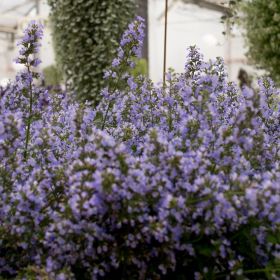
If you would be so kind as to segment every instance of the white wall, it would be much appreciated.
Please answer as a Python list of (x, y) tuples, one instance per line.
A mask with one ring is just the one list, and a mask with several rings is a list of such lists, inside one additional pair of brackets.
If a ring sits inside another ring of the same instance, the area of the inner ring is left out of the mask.
[[(253, 69), (246, 65), (244, 42), (240, 30), (233, 30), (235, 37), (230, 39), (230, 44), (227, 37), (221, 33), (227, 28), (220, 22), (221, 18), (221, 13), (204, 9), (192, 4), (185, 4), (178, 0), (175, 5), (169, 10), (168, 15), (167, 67), (172, 67), (178, 72), (183, 72), (187, 47), (191, 45), (198, 46), (206, 59), (213, 59), (220, 55), (224, 59), (228, 67), (228, 71), (231, 79), (237, 81), (238, 72), (241, 66), (251, 73)], [(149, 70), (151, 78), (155, 81), (162, 80), (163, 64), (164, 20), (163, 16), (165, 5), (165, 0), (149, 0)], [(174, 1), (170, 0), (170, 4)]]
[[(40, 13), (41, 14), (37, 15), (34, 9), (28, 17), (24, 17), (16, 16), (13, 23), (19, 25), (18, 31), (15, 42), (13, 44), (8, 38), (0, 41), (0, 84), (5, 84), (7, 80), (12, 79), (20, 68), (21, 67), (12, 61), (17, 57), (18, 53), (18, 48), (16, 45), (23, 33), (23, 30), (27, 25), (33, 19), (42, 21), (45, 25), (44, 32), (44, 37), (42, 41), (42, 45), (39, 56), (43, 63), (39, 67), (41, 69), (54, 63), (55, 60), (51, 37), (51, 32), (50, 28), (47, 23), (47, 21), (50, 9), (45, 0), (40, 1)], [(5, 34), (2, 34), (1, 37), (5, 38)]]
[[(223, 57), (228, 66), (230, 77), (232, 80), (237, 81), (237, 77), (240, 67), (247, 69), (251, 73), (256, 72), (254, 69), (246, 65), (244, 42), (240, 30), (234, 30), (235, 37), (231, 40), (230, 48), (228, 38), (221, 34), (225, 29), (224, 25), (220, 23), (221, 13), (210, 11), (191, 4), (184, 4), (180, 1), (176, 1), (176, 3), (170, 10), (168, 16), (168, 33), (167, 56), (167, 68), (172, 67), (178, 72), (182, 72), (184, 68), (187, 47), (191, 45), (196, 45), (200, 48), (206, 59), (214, 58), (218, 56)], [(162, 80), (163, 58), (164, 10), (165, 0), (149, 0), (149, 72), (152, 79), (156, 82)], [(15, 73), (18, 68), (12, 61), (17, 55), (18, 50), (15, 44), (12, 51), (7, 48), (11, 42), (0, 40), (0, 82), (14, 77)], [(51, 33), (50, 28), (46, 26), (40, 57), (43, 62), (40, 67), (43, 68), (54, 63), (54, 53), (51, 40)], [(49, 9), (46, 0), (41, 1), (39, 18), (48, 19)], [(18, 22), (20, 25), (18, 37), (20, 36), (25, 25), (33, 18), (37, 18), (35, 11), (27, 18), (23, 19), (19, 17)], [(170, 4), (173, 1), (169, 0)]]

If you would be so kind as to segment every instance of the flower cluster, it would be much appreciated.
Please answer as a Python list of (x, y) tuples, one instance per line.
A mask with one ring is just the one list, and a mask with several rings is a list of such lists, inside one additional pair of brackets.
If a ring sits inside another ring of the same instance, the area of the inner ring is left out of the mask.
[(243, 88), (240, 92), (234, 83), (228, 81), (221, 58), (206, 63), (196, 47), (189, 47), (184, 74), (166, 73), (166, 83), (156, 86), (146, 77), (132, 77), (127, 69), (142, 47), (144, 22), (140, 17), (129, 26), (122, 39), (117, 57), (106, 74), (108, 85), (103, 91), (103, 99), (95, 110), (87, 104), (79, 104), (70, 96), (63, 93), (52, 93), (35, 83), (35, 64), (30, 58), (37, 49), (42, 33), (40, 25), (33, 23), (29, 26), (21, 43), (22, 49), (19, 60), (27, 69), (18, 75), (15, 81), (0, 91), (0, 273), (4, 278), (31, 279), (264, 279), (279, 279), (280, 251), (279, 227), (280, 219), (280, 179), (279, 150), (280, 122), (279, 91), (270, 79), (259, 80), (259, 90)]

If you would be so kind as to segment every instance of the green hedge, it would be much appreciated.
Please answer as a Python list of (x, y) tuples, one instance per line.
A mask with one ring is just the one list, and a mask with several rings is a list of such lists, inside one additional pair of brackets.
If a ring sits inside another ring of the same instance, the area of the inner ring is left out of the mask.
[(279, 65), (280, 61), (280, 0), (231, 0), (230, 3), (231, 13), (229, 17), (225, 16), (224, 15), (223, 20), (229, 20), (231, 24), (237, 23), (244, 28), (244, 34), (246, 42), (246, 46), (248, 47), (247, 55), (249, 62), (266, 71), (269, 76), (274, 79), (275, 82), (280, 83), (280, 69)]
[(275, 81), (280, 82), (280, 66), (279, 68), (280, 60), (280, 0), (251, 0), (253, 1), (244, 2), (241, 7), (244, 14), (244, 19), (241, 20), (241, 24), (245, 27), (246, 33), (246, 39), (248, 47), (248, 58), (259, 67), (266, 70)]
[(118, 42), (122, 33), (135, 14), (136, 3), (135, 0), (75, 0), (47, 0), (52, 9), (51, 20), (53, 28), (53, 36), (57, 62), (59, 67), (63, 73), (68, 85), (76, 92), (78, 99), (83, 101), (89, 100), (95, 105), (100, 99), (100, 89), (104, 86), (103, 71), (110, 65), (112, 58), (115, 55)]

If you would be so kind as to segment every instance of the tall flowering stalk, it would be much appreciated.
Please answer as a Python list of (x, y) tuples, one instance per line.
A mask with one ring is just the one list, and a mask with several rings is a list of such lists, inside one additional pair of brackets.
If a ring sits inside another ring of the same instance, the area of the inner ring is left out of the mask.
[[(128, 70), (134, 67), (134, 63), (133, 58), (137, 57), (141, 57), (141, 52), (143, 45), (145, 24), (144, 23), (144, 19), (138, 16), (135, 21), (130, 24), (121, 39), (120, 46), (117, 52), (117, 57), (113, 60), (111, 69), (106, 71), (104, 78), (109, 80), (109, 87), (103, 90), (103, 97), (108, 97), (112, 99), (109, 103), (105, 111), (105, 114), (103, 118), (101, 129), (103, 130), (105, 127), (109, 111), (114, 101), (116, 94), (116, 90), (127, 86), (133, 86), (133, 79), (131, 75), (129, 75)], [(123, 84), (127, 81), (127, 85)]]
[(40, 43), (39, 43), (43, 36), (43, 25), (39, 24), (32, 20), (24, 32), (24, 36), (18, 44), (20, 47), (19, 56), (16, 60), (17, 63), (23, 65), (25, 68), (24, 72), (21, 73), (21, 76), (23, 84), (23, 94), (28, 95), (29, 101), (29, 106), (28, 115), (26, 121), (26, 128), (25, 147), (24, 156), (26, 160), (28, 156), (28, 147), (30, 140), (30, 129), (33, 117), (33, 101), (34, 97), (33, 86), (34, 78), (38, 78), (39, 74), (32, 69), (36, 68), (41, 62), (40, 59), (36, 58), (36, 55), (39, 51)]

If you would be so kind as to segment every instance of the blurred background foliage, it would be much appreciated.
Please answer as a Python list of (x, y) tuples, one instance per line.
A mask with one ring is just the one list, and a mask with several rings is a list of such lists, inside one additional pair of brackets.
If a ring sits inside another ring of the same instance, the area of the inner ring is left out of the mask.
[(137, 76), (142, 75), (147, 76), (148, 74), (148, 63), (146, 59), (142, 58), (140, 59), (135, 60), (135, 68), (131, 70), (131, 74), (135, 77), (139, 77)]
[[(53, 39), (55, 48), (58, 70), (54, 76), (60, 71), (62, 73), (68, 87), (72, 89), (76, 94), (79, 100), (83, 101), (88, 100), (94, 105), (98, 104), (100, 98), (99, 93), (101, 88), (104, 87), (104, 69), (108, 68), (111, 63), (112, 59), (116, 53), (117, 45), (124, 30), (135, 15), (137, 5), (136, 0), (79, 0), (75, 1), (69, 0), (47, 0), (51, 8), (51, 21), (53, 32)], [(54, 80), (57, 78), (53, 77), (47, 77)]]
[(267, 71), (271, 78), (278, 83), (280, 82), (280, 0), (253, 0), (251, 1), (243, 1), (239, 4), (243, 17), (239, 22), (244, 28), (246, 41), (248, 49), (247, 55), (249, 60), (258, 67)]
[(226, 20), (230, 22), (230, 24), (239, 24), (244, 30), (244, 34), (246, 45), (248, 50), (246, 55), (250, 63), (265, 71), (276, 83), (280, 84), (280, 8), (280, 0), (235, 0), (230, 2), (232, 12)]
[(46, 86), (58, 86), (62, 83), (63, 79), (63, 77), (62, 73), (58, 68), (56, 65), (51, 65), (49, 66), (44, 68), (43, 71), (44, 81)]
[[(99, 91), (104, 85), (103, 73), (104, 69), (108, 68), (115, 54), (120, 37), (124, 29), (136, 14), (139, 14), (138, 4), (146, 1), (137, 0), (116, 1), (102, 0), (80, 0), (76, 1), (66, 0), (48, 0), (52, 10), (51, 20), (52, 24), (57, 64), (57, 68), (45, 69), (46, 84), (57, 84), (63, 77), (69, 87), (76, 92), (77, 97), (82, 101), (89, 100), (95, 105), (100, 101)], [(280, 0), (231, 0), (226, 3), (231, 12), (222, 17), (222, 21), (229, 26), (236, 24), (243, 28), (247, 51), (247, 57), (250, 64), (262, 69), (279, 84), (280, 80), (280, 69), (279, 65), (280, 57)], [(135, 75), (141, 74), (148, 75), (147, 55), (142, 59), (136, 62), (136, 69), (131, 73)], [(242, 69), (239, 73), (240, 83), (244, 83), (243, 78)]]

